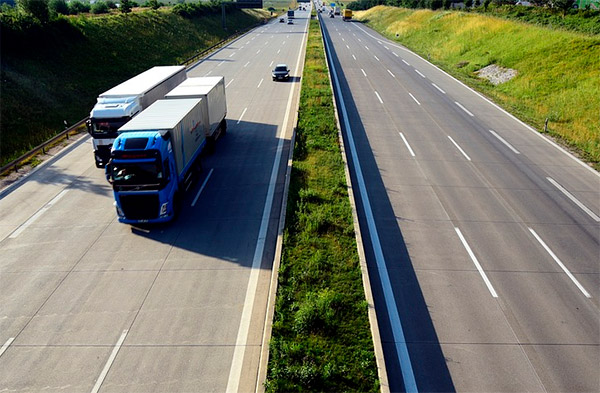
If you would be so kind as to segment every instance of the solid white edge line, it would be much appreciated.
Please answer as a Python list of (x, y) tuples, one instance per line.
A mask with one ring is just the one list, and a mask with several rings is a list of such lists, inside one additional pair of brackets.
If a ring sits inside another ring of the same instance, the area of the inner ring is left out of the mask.
[(462, 148), (455, 142), (451, 136), (448, 136), (448, 137), (450, 140), (457, 148), (466, 158), (469, 161), (471, 161), (470, 157), (466, 154)]
[(426, 78), (424, 74), (422, 74), (419, 70), (415, 69), (416, 73), (418, 73), (421, 77)]
[[(600, 177), (600, 173), (590, 166), (550, 139), (546, 137), (541, 133), (518, 118), (473, 89), (432, 63), (415, 53), (390, 41), (390, 45), (409, 53), (420, 59), (436, 69), (445, 76), (450, 78), (479, 97), (517, 122), (543, 140), (563, 153), (593, 174)], [(378, 39), (359, 26), (357, 24), (356, 27), (363, 31), (366, 35), (370, 36), (374, 39)]]
[(233, 82), (234, 79), (233, 78), (226, 84), (226, 88), (230, 86), (229, 85)]
[(586, 206), (576, 198), (568, 191), (557, 182), (553, 179), (547, 176), (547, 180), (551, 183), (557, 188), (574, 203), (594, 220), (597, 222), (600, 222), (600, 217), (598, 216)]
[(121, 347), (123, 342), (128, 334), (128, 330), (124, 330), (121, 335), (110, 356), (106, 363), (91, 392), (92, 393), (97, 393), (99, 390), (117, 354)]
[(0, 347), (0, 358), (2, 355), (11, 344), (14, 340), (16, 338), (12, 337), (8, 339), (2, 347), (1, 349)]
[(509, 143), (507, 141), (494, 131), (493, 130), (489, 130), (492, 135), (493, 135), (499, 140), (516, 154), (520, 154), (520, 152)]
[[(418, 390), (399, 314), (381, 245), (373, 214), (371, 208), (366, 186), (353, 137), (352, 131), (344, 101), (340, 87), (338, 78), (334, 63), (330, 60), (330, 65), (333, 71), (332, 75), (336, 82), (335, 87), (341, 103), (340, 107), (343, 115), (344, 124), (347, 131), (347, 135), (360, 193), (368, 227), (370, 237), (381, 282), (389, 320), (392, 328), (394, 343), (401, 367), (401, 370), (406, 392), (409, 393), (418, 392)], [(324, 40), (325, 44), (329, 49), (329, 43), (324, 34)], [(329, 55), (330, 50), (326, 51)]]
[(497, 298), (498, 296), (496, 292), (484, 271), (477, 259), (466, 240), (458, 227), (454, 227), (456, 232), (463, 245), (477, 269), (484, 281), (486, 285), (492, 296), (492, 297)]
[(409, 94), (414, 101), (419, 105), (421, 105), (419, 101), (410, 93)]
[(374, 91), (376, 96), (377, 96), (377, 97), (381, 104), (383, 104), (383, 101), (377, 91)]
[(395, 78), (395, 76), (389, 69), (387, 70), (390, 75), (394, 78)]
[(26, 229), (38, 219), (51, 207), (63, 197), (70, 189), (64, 189), (49, 202), (41, 208), (23, 224), (17, 228), (14, 232), (10, 234), (9, 238), (13, 239), (17, 237)]
[[(226, 390), (227, 393), (236, 393), (238, 392), (242, 369), (249, 331), (253, 307), (256, 295), (259, 274), (265, 246), (270, 215), (274, 197), (279, 164), (283, 150), (283, 146), (285, 131), (289, 119), (293, 96), (295, 83), (291, 83), (289, 96), (282, 126), (278, 136), (278, 143), (272, 169), (260, 227), (245, 298), (244, 305), (241, 317)], [(295, 71), (300, 68), (301, 55), (304, 44), (302, 41), (299, 50)], [(308, 23), (306, 23), (304, 29), (304, 34), (307, 34)]]
[(399, 132), (399, 133), (411, 155), (411, 156), (415, 157), (415, 154), (402, 132)]
[(247, 107), (245, 108), (244, 109), (239, 119), (236, 124), (240, 124), (241, 121), (248, 108)]
[(432, 83), (433, 86), (443, 94), (446, 94), (446, 92), (434, 83)]
[(260, 88), (260, 87), (264, 80), (264, 78), (262, 78), (257, 86), (257, 89)]
[(465, 112), (472, 117), (473, 117), (475, 116), (462, 105), (459, 102), (455, 101), (455, 104), (458, 106)]
[(591, 296), (579, 282), (571, 273), (554, 253), (538, 235), (532, 228), (528, 228), (529, 230), (536, 239), (554, 260), (559, 266), (567, 275), (572, 281), (587, 298), (591, 298)]
[(191, 206), (194, 207), (199, 197), (206, 185), (214, 170), (212, 167), (205, 179), (197, 194), (192, 203)]

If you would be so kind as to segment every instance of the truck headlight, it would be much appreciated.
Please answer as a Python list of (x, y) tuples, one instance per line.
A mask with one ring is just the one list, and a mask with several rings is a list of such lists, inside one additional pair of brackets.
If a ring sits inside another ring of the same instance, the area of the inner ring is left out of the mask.
[(114, 203), (115, 208), (116, 207), (117, 214), (119, 217), (123, 217), (125, 216), (122, 210), (115, 201)]
[(167, 212), (168, 202), (166, 202), (162, 204), (160, 210), (160, 216), (166, 216), (167, 214)]

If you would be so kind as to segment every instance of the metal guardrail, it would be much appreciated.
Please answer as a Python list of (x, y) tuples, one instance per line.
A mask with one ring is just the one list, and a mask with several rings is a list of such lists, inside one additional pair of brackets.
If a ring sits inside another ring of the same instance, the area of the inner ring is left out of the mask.
[(63, 131), (16, 159), (4, 166), (0, 168), (0, 176), (2, 176), (9, 172), (13, 170), (13, 168), (16, 173), (18, 170), (19, 164), (27, 160), (40, 153), (45, 154), (46, 148), (64, 138), (69, 140), (69, 133), (73, 131), (85, 123), (88, 119), (87, 117), (79, 121), (72, 126)]
[[(40, 153), (44, 154), (47, 147), (64, 138), (69, 139), (69, 133), (84, 124), (90, 117), (86, 117), (65, 130), (56, 135), (47, 141), (34, 148), (21, 156), (0, 168), (0, 176), (3, 176), (13, 170), (17, 172), (20, 164)], [(183, 61), (181, 65), (188, 67), (209, 53), (244, 34), (252, 29), (253, 29), (265, 23), (261, 22), (249, 27), (241, 31), (238, 31), (227, 38)]]

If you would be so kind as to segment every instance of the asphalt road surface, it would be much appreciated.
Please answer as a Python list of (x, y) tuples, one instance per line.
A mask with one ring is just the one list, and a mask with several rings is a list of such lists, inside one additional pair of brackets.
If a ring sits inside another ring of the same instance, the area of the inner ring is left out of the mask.
[(600, 315), (599, 311), (600, 283), (600, 178), (598, 174), (516, 119), (421, 58), (357, 22), (343, 22), (339, 16), (328, 18), (328, 9), (322, 15), (327, 46), (331, 52), (333, 78), (352, 177), (391, 390), (434, 392), (597, 392), (600, 388)]
[[(189, 70), (188, 76), (225, 76), (228, 110), (228, 133), (217, 142), (215, 154), (203, 158), (203, 172), (187, 194), (180, 219), (170, 225), (138, 228), (117, 222), (111, 189), (102, 170), (94, 167), (91, 140), (85, 137), (27, 177), (25, 181), (0, 195), (0, 391), (130, 392), (205, 391), (253, 391), (259, 385), (259, 364), (264, 374), (264, 328), (286, 171), (302, 70), (309, 12), (297, 11), (294, 25), (273, 21), (242, 36)], [(275, 63), (288, 63), (292, 78), (287, 82), (272, 82), (270, 73)]]

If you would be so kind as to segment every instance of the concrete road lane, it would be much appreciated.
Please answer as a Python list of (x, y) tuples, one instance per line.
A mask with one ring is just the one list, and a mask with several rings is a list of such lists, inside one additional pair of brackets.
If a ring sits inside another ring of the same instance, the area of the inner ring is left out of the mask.
[[(338, 98), (344, 100), (347, 122), (342, 118), (346, 143), (356, 145), (356, 154), (350, 161), (355, 189), (364, 178), (365, 192), (358, 192), (359, 214), (376, 300), (391, 390), (450, 391), (594, 391), (600, 384), (596, 368), (600, 361), (599, 265), (600, 227), (596, 218), (600, 211), (600, 176), (508, 114), (413, 53), (385, 39), (362, 24), (342, 22), (339, 18), (322, 18), (339, 84)], [(382, 266), (392, 286), (387, 288)]]
[[(0, 347), (0, 385), (3, 389), (25, 391), (59, 390), (66, 391), (252, 391), (257, 387), (260, 361), (264, 353), (263, 333), (290, 142), (297, 105), (309, 14), (299, 11), (294, 25), (283, 25), (274, 21), (252, 30), (190, 69), (188, 76), (223, 75), (227, 84), (228, 134), (217, 142), (215, 154), (203, 158), (203, 172), (186, 195), (180, 219), (168, 226), (134, 227), (117, 223), (111, 189), (102, 171), (95, 168), (89, 139), (83, 139), (66, 153), (41, 168), (0, 199)], [(271, 81), (272, 62), (289, 64), (292, 77), (287, 83)]]

